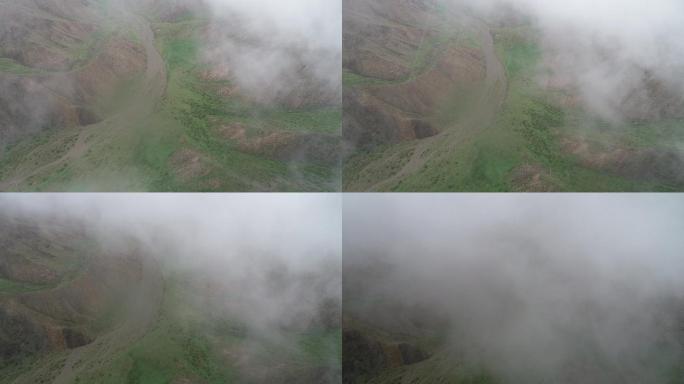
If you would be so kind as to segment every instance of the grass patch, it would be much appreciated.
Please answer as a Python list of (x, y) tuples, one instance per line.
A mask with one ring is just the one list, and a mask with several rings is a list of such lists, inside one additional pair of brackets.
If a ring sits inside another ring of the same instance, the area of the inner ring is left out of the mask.
[(299, 336), (299, 346), (305, 360), (309, 365), (324, 366), (331, 364), (331, 361), (338, 362), (342, 360), (342, 333), (341, 329), (333, 330), (322, 330), (313, 330)]
[(362, 86), (372, 86), (387, 85), (399, 83), (405, 81), (405, 79), (397, 80), (388, 80), (364, 76), (353, 72), (347, 69), (343, 69), (342, 77), (343, 81), (343, 86), (347, 87)]
[(0, 278), (0, 294), (13, 294), (29, 292), (42, 290), (51, 287), (48, 285), (39, 285), (27, 283), (19, 282), (2, 278)]
[(281, 130), (297, 132), (311, 132), (331, 134), (336, 134), (340, 133), (342, 114), (341, 108), (337, 107), (322, 107), (304, 110), (291, 110), (275, 107), (269, 108), (259, 108), (246, 110), (238, 115), (242, 117), (239, 120), (255, 128), (270, 131)]
[[(292, 169), (288, 164), (239, 151), (218, 133), (219, 123), (241, 122), (248, 125), (251, 129), (266, 132), (279, 130), (333, 134), (340, 131), (341, 108), (317, 108), (306, 110), (290, 110), (282, 108), (256, 106), (235, 97), (227, 100), (218, 96), (218, 90), (225, 83), (200, 79), (196, 72), (201, 66), (197, 62), (198, 43), (194, 35), (195, 23), (182, 23), (183, 28), (166, 26), (160, 30), (159, 40), (163, 54), (169, 66), (168, 92), (164, 102), (163, 111), (183, 127), (182, 133), (193, 149), (207, 156), (213, 170), (203, 178), (222, 181), (221, 190), (247, 190), (258, 188), (244, 182), (260, 185), (277, 183), (280, 190), (296, 190), (302, 188), (292, 181)], [(317, 167), (315, 163), (298, 168), (308, 185), (320, 185), (323, 181), (332, 177), (332, 169)], [(239, 175), (231, 179), (226, 179), (225, 174)]]
[(194, 39), (179, 39), (169, 41), (165, 46), (163, 53), (164, 58), (170, 70), (176, 70), (182, 68), (192, 68), (195, 64), (198, 51), (198, 42)]
[(0, 58), (0, 72), (7, 72), (15, 74), (25, 75), (34, 74), (39, 74), (43, 72), (38, 69), (28, 67), (12, 59), (8, 58)]
[[(592, 139), (605, 145), (625, 145), (630, 148), (653, 148), (675, 138), (684, 139), (683, 121), (677, 120), (617, 127), (595, 121), (588, 122), (586, 116), (577, 116), (574, 111), (564, 109), (555, 103), (550, 95), (535, 84), (534, 79), (541, 54), (532, 28), (503, 28), (495, 32), (495, 45), (508, 74), (508, 94), (502, 109), (491, 124), (469, 131), (456, 129), (442, 140), (435, 140), (427, 152), (429, 156), (422, 168), (411, 172), (407, 177), (390, 184), (383, 184), (382, 189), (397, 191), (483, 191), (502, 192), (524, 190), (530, 187), (525, 178), (514, 180), (514, 175), (524, 167), (531, 167), (540, 173), (528, 176), (536, 181), (533, 188), (563, 191), (667, 191), (675, 188), (655, 181), (630, 180), (601, 170), (586, 167), (570, 154), (564, 154), (558, 132), (584, 129), (591, 132)], [(397, 151), (385, 147), (368, 154), (360, 154), (350, 159), (345, 166), (345, 188), (356, 190), (373, 185), (379, 180), (387, 179), (401, 170), (405, 161), (396, 155)], [(458, 102), (445, 101), (445, 105), (435, 117), (437, 123), (455, 122), (462, 113), (453, 108)], [(479, 97), (470, 92), (470, 101)], [(457, 101), (460, 95), (453, 95)]]
[[(151, 113), (131, 113), (132, 118), (117, 116), (130, 110), (145, 111), (143, 106), (131, 106), (132, 101), (147, 103), (132, 96), (141, 91), (142, 78), (138, 76), (123, 83), (113, 94), (96, 101), (93, 109), (98, 116), (109, 117), (100, 123), (77, 129), (65, 128), (45, 131), (8, 148), (0, 160), (0, 180), (22, 175), (21, 182), (16, 188), (24, 191), (69, 190), (202, 191), (303, 191), (332, 190), (335, 172), (332, 165), (319, 164), (312, 160), (290, 163), (238, 150), (236, 144), (219, 133), (223, 123), (240, 122), (247, 124), (251, 133), (267, 135), (273, 132), (319, 133), (333, 136), (340, 133), (341, 108), (328, 107), (290, 110), (282, 107), (266, 107), (255, 105), (237, 97), (226, 99), (218, 95), (227, 82), (207, 80), (200, 76), (205, 66), (197, 60), (200, 49), (199, 32), (207, 20), (194, 17), (171, 23), (153, 24), (157, 46), (168, 68), (166, 92), (161, 101), (149, 100)], [(86, 128), (87, 149), (60, 164), (44, 166), (63, 158)], [(183, 155), (179, 163), (174, 156), (182, 151), (201, 158), (199, 169), (184, 170)], [(82, 46), (81, 55), (84, 59), (95, 46)], [(41, 170), (28, 177), (36, 168)]]

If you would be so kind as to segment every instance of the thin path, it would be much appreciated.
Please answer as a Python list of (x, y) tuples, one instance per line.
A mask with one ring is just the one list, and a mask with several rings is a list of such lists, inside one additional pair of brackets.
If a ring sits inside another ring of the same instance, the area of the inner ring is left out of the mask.
[(136, 289), (137, 293), (132, 299), (128, 306), (126, 320), (118, 327), (111, 332), (98, 338), (91, 344), (72, 350), (66, 360), (60, 373), (53, 382), (53, 384), (73, 384), (79, 373), (85, 370), (93, 370), (106, 368), (111, 361), (111, 357), (125, 351), (134, 343), (143, 337), (154, 325), (158, 319), (163, 293), (163, 282), (160, 269), (155, 259), (149, 256), (142, 256), (142, 264), (140, 284)]
[(407, 177), (420, 171), (436, 151), (428, 152), (433, 146), (443, 144), (448, 146), (447, 152), (457, 150), (458, 142), (451, 133), (456, 129), (460, 131), (477, 131), (490, 125), (498, 111), (502, 108), (507, 92), (507, 84), (506, 71), (497, 54), (493, 37), (487, 24), (480, 20), (473, 20), (478, 32), (486, 69), (483, 90), (477, 103), (474, 113), (464, 121), (457, 125), (434, 136), (416, 141), (414, 150), (409, 161), (397, 172), (388, 178), (379, 181), (370, 187), (368, 191), (383, 191), (395, 186)]
[(110, 125), (132, 120), (132, 115), (139, 114), (143, 115), (151, 113), (153, 108), (166, 92), (167, 83), (166, 64), (156, 47), (154, 33), (149, 23), (144, 17), (130, 11), (131, 5), (121, 5), (115, 2), (110, 10), (111, 17), (120, 19), (123, 23), (128, 23), (139, 38), (145, 50), (146, 58), (146, 68), (141, 90), (129, 103), (129, 107), (109, 118), (95, 124), (81, 127), (77, 139), (63, 156), (55, 160), (32, 169), (27, 170), (20, 168), (13, 177), (0, 182), (0, 191), (7, 191), (15, 189), (31, 178), (83, 156), (88, 150), (87, 136), (90, 131)]
[(56, 384), (73, 384), (79, 376), (85, 373), (99, 371), (108, 368), (116, 356), (120, 356), (153, 329), (159, 318), (164, 294), (164, 284), (161, 268), (157, 259), (151, 256), (139, 254), (140, 268), (139, 278), (135, 284), (130, 287), (130, 292), (125, 303), (120, 307), (123, 319), (116, 327), (98, 337), (91, 343), (81, 347), (65, 351), (58, 357), (45, 359), (34, 364), (30, 370), (13, 380), (13, 384), (33, 384), (38, 382)]

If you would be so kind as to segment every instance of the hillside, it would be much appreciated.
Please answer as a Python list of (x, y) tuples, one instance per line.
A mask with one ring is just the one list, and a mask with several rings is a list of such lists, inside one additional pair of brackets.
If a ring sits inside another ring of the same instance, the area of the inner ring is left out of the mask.
[[(258, 97), (236, 85), (244, 79), (236, 79), (224, 62), (207, 57), (230, 40), (236, 50), (272, 50), (268, 37), (244, 34), (241, 20), (219, 20), (201, 0), (160, 1), (94, 0), (53, 1), (37, 0), (18, 3), (7, 1), (0, 2), (0, 13), (5, 21), (0, 28), (0, 83), (5, 91), (0, 96), (0, 191), (323, 191), (339, 189), (338, 146), (340, 111), (339, 93), (321, 85), (305, 67), (297, 67), (285, 75), (291, 87), (275, 89), (270, 97)], [(294, 62), (305, 55), (295, 47), (287, 51)]]
[[(134, 238), (111, 238), (106, 241), (86, 228), (81, 220), (49, 219), (43, 216), (39, 223), (23, 216), (9, 216), (2, 214), (0, 228), (0, 383), (24, 384), (47, 383), (279, 383), (333, 383), (341, 380), (339, 304), (334, 297), (324, 297), (320, 303), (314, 303), (317, 314), (303, 313), (293, 321), (282, 319), (276, 336), (253, 329), (243, 309), (254, 305), (237, 286), (228, 286), (225, 279), (211, 277), (206, 271), (183, 268), (146, 253), (147, 248)], [(281, 272), (271, 272), (275, 280), (272, 289), (293, 292), (301, 279), (309, 288), (327, 284), (327, 278), (316, 275), (288, 275)], [(310, 322), (295, 321), (310, 317)]]
[[(86, 348), (102, 338), (116, 335), (121, 343), (134, 337), (133, 326), (140, 332), (146, 332), (148, 324), (143, 321), (132, 324), (127, 328), (124, 320), (127, 312), (139, 311), (128, 298), (137, 290), (147, 291), (150, 299), (162, 293), (150, 286), (147, 280), (154, 281), (148, 266), (135, 252), (110, 253), (104, 250), (77, 224), (52, 220), (37, 225), (30, 220), (2, 215), (2, 242), (0, 277), (0, 321), (3, 325), (0, 340), (2, 382), (52, 382), (64, 368), (59, 368), (70, 360), (70, 351)], [(154, 301), (144, 303), (154, 312)]]
[[(475, 290), (469, 293), (453, 293), (454, 300), (432, 303), (429, 299), (422, 303), (408, 302), (390, 292), (404, 292), (408, 287), (394, 285), (372, 266), (363, 265), (364, 270), (345, 268), (345, 275), (355, 274), (352, 281), (345, 282), (343, 332), (343, 383), (348, 384), (426, 384), (430, 383), (473, 384), (562, 383), (633, 383), (646, 382), (669, 384), (681, 383), (684, 377), (681, 350), (684, 343), (684, 302), (678, 297), (666, 297), (651, 308), (661, 333), (649, 334), (619, 335), (621, 355), (616, 356), (609, 341), (612, 335), (600, 333), (598, 323), (605, 320), (603, 310), (587, 304), (586, 312), (577, 316), (597, 322), (583, 332), (574, 332), (559, 325), (555, 332), (547, 335), (543, 329), (544, 318), (536, 318), (539, 334), (529, 336), (520, 324), (510, 324), (528, 308), (515, 306), (516, 299), (502, 294), (501, 303), (480, 303), (483, 312), (494, 309), (506, 313), (499, 318), (479, 319), (477, 314), (465, 312), (468, 302), (458, 302), (460, 294), (476, 301), (477, 294), (488, 294)], [(512, 346), (522, 347), (549, 340), (547, 338), (560, 340), (560, 344), (546, 346), (548, 355), (536, 355), (537, 351), (509, 350)], [(479, 344), (472, 336), (491, 326), (485, 345)], [(372, 276), (372, 283), (359, 283), (366, 276)], [(455, 313), (449, 309), (449, 305), (462, 306)], [(430, 284), (425, 281), (413, 281), (416, 286)], [(572, 328), (572, 320), (566, 319), (565, 327)], [(471, 316), (481, 323), (471, 324)], [(506, 330), (514, 332), (512, 336), (505, 334)], [(631, 344), (640, 339), (644, 344)]]
[(684, 200), (676, 194), (473, 194), (397, 194), (348, 194), (344, 203), (343, 276), (343, 367), (345, 384), (512, 384), (571, 383), (608, 384), (638, 383), (675, 384), (684, 381), (684, 287), (680, 278), (684, 263), (680, 257), (684, 242), (679, 234), (684, 227)]
[(496, 13), (483, 13), (464, 3), (433, 0), (379, 1), (353, 0), (344, 3), (344, 109), (343, 134), (346, 148), (343, 182), (345, 191), (674, 191), (684, 188), (681, 144), (684, 120), (684, 102), (675, 88), (642, 69), (642, 78), (634, 80), (636, 90), (617, 101), (610, 100), (610, 109), (623, 116), (618, 120), (597, 116), (579, 100), (585, 96), (571, 80), (563, 77), (573, 53), (551, 55), (544, 45), (545, 37), (529, 16), (504, 7)]

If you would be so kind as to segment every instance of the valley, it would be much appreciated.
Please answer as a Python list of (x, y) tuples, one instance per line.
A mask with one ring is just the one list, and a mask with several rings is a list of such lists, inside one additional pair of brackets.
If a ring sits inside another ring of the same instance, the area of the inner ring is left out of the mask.
[(579, 92), (569, 80), (554, 76), (556, 63), (544, 53), (541, 31), (523, 15), (513, 12), (484, 16), (463, 2), (430, 1), (374, 2), (354, 0), (345, 2), (345, 55), (344, 138), (347, 150), (344, 168), (344, 189), (348, 191), (516, 192), (677, 191), (684, 185), (681, 172), (682, 102), (668, 87), (653, 80), (644, 86), (647, 99), (637, 108), (634, 94), (621, 101), (625, 116), (620, 122), (597, 117), (581, 104)]
[[(12, 2), (0, 2), (3, 12), (24, 18), (4, 31), (2, 47), (16, 46), (17, 56), (8, 51), (0, 69), (6, 100), (1, 101), (0, 117), (3, 127), (0, 133), (0, 191), (325, 191), (338, 189), (337, 154), (340, 112), (335, 95), (320, 95), (315, 87), (295, 89), (277, 99), (257, 100), (239, 90), (219, 62), (204, 60), (205, 51), (211, 49), (212, 29), (219, 24), (201, 1), (92, 1), (38, 2), (17, 6)], [(240, 35), (238, 27), (231, 25), (230, 36), (236, 40), (252, 38)], [(41, 27), (30, 30), (32, 23)]]
[[(273, 332), (255, 327), (244, 308), (259, 312), (266, 310), (250, 300), (241, 289), (241, 284), (193, 268), (181, 267), (169, 258), (150, 254), (149, 248), (134, 237), (123, 234), (121, 239), (104, 241), (80, 220), (57, 218), (36, 220), (3, 213), (1, 218), (0, 283), (0, 383), (15, 384), (56, 383), (124, 383), (131, 384), (154, 383), (334, 383), (340, 380), (341, 337), (339, 321), (339, 306), (334, 297), (325, 298), (315, 314), (302, 313), (309, 321), (282, 319)], [(296, 280), (304, 279), (314, 286), (328, 281), (324, 276), (279, 274), (276, 285), (292, 291)]]

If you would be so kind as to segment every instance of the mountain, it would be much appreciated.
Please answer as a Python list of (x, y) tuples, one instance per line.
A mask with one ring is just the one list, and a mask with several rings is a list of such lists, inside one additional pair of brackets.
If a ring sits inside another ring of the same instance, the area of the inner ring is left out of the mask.
[[(625, 95), (588, 94), (569, 74), (579, 52), (554, 52), (548, 47), (551, 36), (540, 28), (533, 17), (513, 7), (498, 5), (495, 11), (483, 12), (478, 2), (426, 0), (378, 1), (350, 0), (344, 2), (344, 129), (345, 154), (343, 184), (346, 191), (674, 191), (684, 187), (684, 176), (681, 172), (684, 99), (676, 87), (637, 64), (627, 69), (632, 76)], [(620, 58), (617, 53), (601, 51), (607, 67)], [(616, 116), (603, 116), (592, 110), (601, 108)]]
[[(343, 383), (348, 384), (419, 384), (438, 383), (461, 384), (572, 383), (634, 383), (645, 382), (671, 384), (682, 383), (684, 362), (681, 352), (684, 345), (684, 302), (681, 295), (650, 296), (647, 300), (649, 322), (637, 320), (638, 315), (621, 317), (611, 312), (619, 307), (590, 303), (594, 298), (582, 301), (581, 311), (573, 311), (576, 317), (560, 315), (549, 307), (569, 305), (566, 299), (559, 297), (552, 303), (547, 302), (536, 308), (515, 295), (513, 286), (489, 281), (481, 277), (470, 283), (455, 282), (460, 276), (453, 276), (451, 283), (462, 288), (448, 290), (435, 272), (432, 280), (418, 273), (408, 281), (397, 279), (401, 265), (371, 259), (367, 261), (356, 261), (345, 266), (343, 334)], [(472, 270), (465, 263), (459, 266), (475, 276), (482, 271)], [(640, 332), (623, 332), (622, 326), (645, 329)], [(448, 270), (446, 261), (444, 266), (434, 265), (421, 267)], [(552, 319), (558, 320), (549, 330), (544, 323)], [(532, 319), (525, 316), (525, 311), (537, 311)], [(609, 331), (603, 326), (611, 323)]]
[[(293, 318), (281, 318), (268, 332), (254, 326), (256, 314), (263, 309), (253, 302), (243, 286), (226, 278), (230, 272), (213, 267), (216, 274), (177, 265), (162, 256), (150, 254), (149, 247), (136, 238), (111, 232), (105, 234), (92, 231), (82, 220), (38, 215), (11, 215), (2, 213), (0, 220), (0, 383), (186, 383), (334, 383), (340, 381), (340, 304), (337, 297), (320, 295), (320, 302), (309, 303), (316, 313), (293, 309)], [(286, 273), (281, 265), (275, 264), (264, 272), (273, 286), (260, 288), (275, 298), (279, 292), (292, 293), (304, 288), (323, 292), (330, 279), (327, 275)], [(162, 244), (152, 242), (155, 248), (164, 249)], [(270, 308), (279, 308), (276, 301)]]
[(242, 25), (252, 21), (218, 16), (210, 5), (201, 0), (147, 1), (109, 0), (29, 0), (0, 3), (0, 81), (3, 91), (0, 95), (0, 190), (35, 191), (323, 191), (339, 189), (338, 159), (340, 107), (339, 87), (324, 85), (305, 64), (306, 49), (294, 46), (286, 52), (293, 66), (279, 73), (288, 86), (265, 85), (273, 94), (258, 97), (242, 86), (247, 75), (232, 73), (226, 61), (213, 53), (243, 58), (244, 52), (274, 50), (270, 37), (255, 33)]

